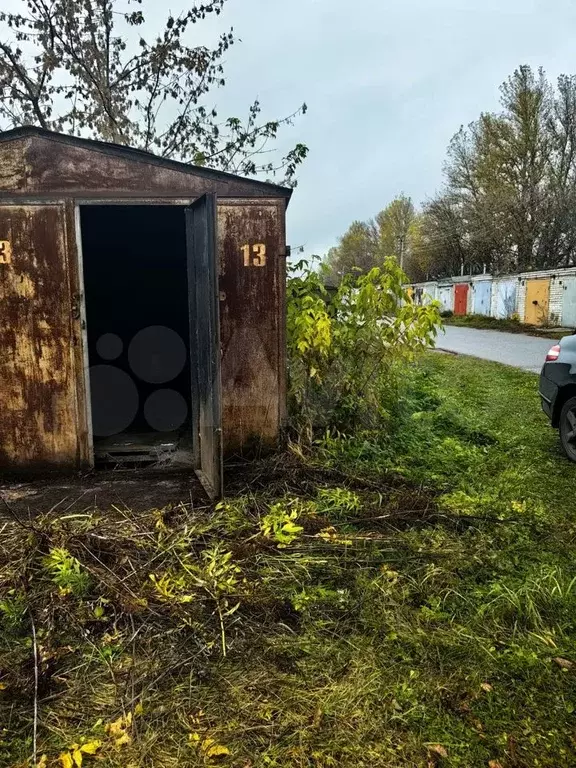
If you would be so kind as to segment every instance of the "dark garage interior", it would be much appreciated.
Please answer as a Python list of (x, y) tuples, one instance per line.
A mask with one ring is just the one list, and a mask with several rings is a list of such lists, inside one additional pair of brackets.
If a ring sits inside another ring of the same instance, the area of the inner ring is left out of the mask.
[(189, 442), (192, 427), (189, 300), (184, 207), (178, 206), (88, 205), (81, 207), (81, 228), (93, 430), (96, 459), (109, 458), (117, 461), (154, 460), (182, 448)]

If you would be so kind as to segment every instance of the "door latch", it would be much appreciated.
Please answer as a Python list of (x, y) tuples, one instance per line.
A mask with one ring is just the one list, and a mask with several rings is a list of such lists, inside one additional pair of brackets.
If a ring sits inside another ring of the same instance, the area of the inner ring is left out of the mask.
[(72, 318), (78, 320), (81, 316), (81, 301), (82, 297), (80, 293), (76, 293), (72, 295), (71, 308), (71, 312)]

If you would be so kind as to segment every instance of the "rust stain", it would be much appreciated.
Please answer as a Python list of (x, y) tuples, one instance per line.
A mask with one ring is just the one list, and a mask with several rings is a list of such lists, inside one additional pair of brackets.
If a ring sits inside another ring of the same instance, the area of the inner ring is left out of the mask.
[(136, 155), (132, 158), (123, 157), (112, 151), (107, 152), (96, 146), (92, 149), (60, 141), (35, 137), (30, 139), (25, 158), (25, 164), (33, 169), (29, 179), (29, 193), (61, 195), (89, 198), (138, 197), (176, 197), (197, 198), (206, 193), (214, 192), (221, 196), (253, 196), (258, 194), (252, 182), (238, 177), (225, 177), (216, 179), (182, 170), (143, 155)]
[(64, 208), (56, 205), (32, 205), (20, 206), (0, 205), (0, 238), (9, 239), (12, 244), (12, 263), (0, 265), (0, 304), (2, 308), (2, 323), (0, 327), (0, 383), (2, 402), (0, 413), (0, 464), (3, 469), (26, 468), (73, 464), (76, 459), (75, 381), (70, 333), (70, 301), (64, 233)]
[[(223, 426), (226, 452), (243, 451), (254, 440), (274, 447), (278, 442), (285, 413), (285, 234), (284, 223), (287, 194), (236, 177), (210, 177), (179, 170), (176, 166), (79, 145), (65, 140), (33, 137), (0, 142), (0, 239), (11, 243), (11, 264), (0, 263), (0, 304), (3, 313), (0, 334), (0, 468), (89, 464), (91, 455), (83, 371), (82, 323), (73, 310), (71, 296), (80, 297), (81, 277), (78, 270), (74, 222), (74, 198), (162, 200), (199, 197), (206, 192), (218, 193), (223, 411)], [(13, 198), (36, 195), (40, 204), (2, 205), (2, 198)], [(63, 205), (46, 202), (63, 198)]]
[[(254, 444), (275, 447), (278, 443), (284, 410), (283, 387), (285, 372), (281, 345), (284, 324), (283, 281), (285, 267), (284, 206), (277, 201), (245, 201), (218, 202), (218, 227), (220, 270), (220, 311), (222, 358), (222, 392), (224, 447), (226, 454), (245, 451)], [(257, 255), (265, 245), (266, 259), (264, 266), (260, 265)], [(247, 253), (254, 253), (256, 258), (247, 258)]]
[(16, 191), (25, 192), (27, 187), (27, 182), (28, 172), (26, 158), (26, 154), (29, 144), (29, 139), (20, 139), (4, 144), (0, 144), (0, 191), (14, 192)]

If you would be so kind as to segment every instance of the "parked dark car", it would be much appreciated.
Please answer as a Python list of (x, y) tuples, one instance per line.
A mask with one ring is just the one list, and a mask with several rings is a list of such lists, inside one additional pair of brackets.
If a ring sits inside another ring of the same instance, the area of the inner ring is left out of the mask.
[(558, 428), (563, 449), (570, 460), (576, 462), (576, 334), (564, 338), (549, 350), (541, 373), (539, 390), (543, 409), (551, 421), (553, 427)]

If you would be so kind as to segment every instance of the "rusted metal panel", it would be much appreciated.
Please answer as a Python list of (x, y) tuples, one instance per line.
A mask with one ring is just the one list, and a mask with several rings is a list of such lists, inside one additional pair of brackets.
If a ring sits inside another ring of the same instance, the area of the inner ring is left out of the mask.
[(65, 201), (65, 230), (68, 279), (71, 301), (71, 314), (70, 318), (71, 334), (71, 344), (73, 359), (76, 407), (77, 466), (83, 468), (91, 468), (94, 463), (93, 443), (90, 427), (90, 417), (89, 394), (87, 388), (87, 348), (84, 293), (82, 267), (80, 249), (80, 222), (77, 216), (78, 210), (73, 201)]
[(182, 196), (197, 198), (206, 193), (212, 192), (224, 197), (270, 195), (271, 189), (277, 189), (279, 194), (289, 197), (289, 191), (259, 182), (164, 160), (150, 154), (119, 147), (111, 147), (107, 145), (48, 134), (54, 138), (30, 137), (26, 152), (26, 166), (30, 169), (27, 190), (29, 194), (83, 197), (173, 197)]
[(12, 470), (76, 465), (78, 460), (77, 425), (77, 401), (74, 350), (75, 341), (71, 319), (72, 311), (66, 248), (66, 215), (64, 205), (0, 205), (0, 240), (10, 241), (12, 254), (10, 263), (0, 264), (0, 304), (2, 315), (0, 330), (0, 468)]
[(27, 150), (30, 143), (28, 139), (21, 139), (5, 144), (0, 144), (0, 191), (21, 192), (26, 192), (28, 175), (26, 159)]
[(254, 445), (275, 447), (278, 443), (285, 411), (286, 370), (284, 344), (285, 309), (284, 304), (285, 256), (284, 202), (279, 200), (259, 201), (235, 200), (218, 203), (218, 231), (220, 266), (220, 306), (222, 361), (222, 385), (224, 448), (226, 454), (246, 451)]
[(222, 495), (223, 469), (221, 391), (221, 369), (218, 292), (218, 274), (216, 232), (216, 195), (206, 195), (186, 210), (192, 366), (192, 404), (194, 412), (193, 432), (195, 461), (198, 476), (209, 495), (214, 499)]

